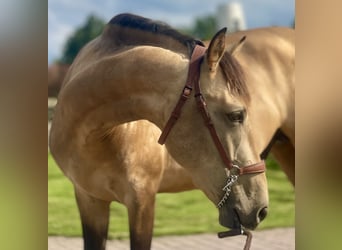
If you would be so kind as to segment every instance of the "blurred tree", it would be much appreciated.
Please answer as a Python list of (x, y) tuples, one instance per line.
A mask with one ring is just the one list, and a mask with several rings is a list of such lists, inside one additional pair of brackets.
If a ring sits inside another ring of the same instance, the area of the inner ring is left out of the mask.
[(217, 22), (215, 16), (209, 15), (208, 16), (204, 16), (196, 18), (195, 23), (192, 29), (184, 30), (183, 28), (183, 31), (199, 39), (203, 40), (207, 40), (211, 39), (213, 35), (217, 32)]
[(89, 15), (84, 25), (77, 29), (76, 30), (68, 39), (64, 47), (64, 51), (62, 56), (59, 61), (60, 63), (65, 64), (71, 64), (78, 53), (83, 46), (91, 40), (98, 36), (102, 31), (105, 24), (105, 23), (106, 22), (99, 18), (94, 15)]

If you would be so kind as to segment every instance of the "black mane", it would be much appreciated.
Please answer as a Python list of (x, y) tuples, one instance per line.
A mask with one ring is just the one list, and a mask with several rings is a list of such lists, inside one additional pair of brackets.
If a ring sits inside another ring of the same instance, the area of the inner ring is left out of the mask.
[(109, 24), (116, 25), (133, 29), (137, 29), (155, 34), (159, 34), (171, 37), (185, 46), (189, 49), (189, 55), (191, 55), (193, 50), (196, 45), (205, 46), (202, 42), (191, 37), (192, 36), (185, 35), (179, 32), (167, 24), (160, 21), (153, 20), (139, 16), (127, 13), (123, 13), (116, 16), (112, 18), (109, 22)]

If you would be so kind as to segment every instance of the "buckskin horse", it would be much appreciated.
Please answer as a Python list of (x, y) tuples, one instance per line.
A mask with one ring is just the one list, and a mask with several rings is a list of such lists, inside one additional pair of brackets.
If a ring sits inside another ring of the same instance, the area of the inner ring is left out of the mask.
[(68, 71), (58, 98), (50, 134), (50, 150), (57, 163), (66, 176), (72, 181), (81, 218), (84, 243), (84, 249), (105, 249), (108, 227), (110, 202), (114, 201), (122, 203), (127, 207), (129, 219), (131, 249), (150, 250), (153, 231), (155, 197), (158, 192), (175, 192), (199, 188), (218, 208), (220, 225), (234, 229), (255, 229), (267, 214), (268, 194), (263, 157), (271, 150), (294, 185), (294, 31), (286, 28), (264, 28), (238, 32), (227, 36), (225, 28), (217, 32), (207, 47), (202, 42), (180, 33), (163, 23), (130, 14), (120, 14), (111, 19), (100, 36), (89, 43), (82, 49)]

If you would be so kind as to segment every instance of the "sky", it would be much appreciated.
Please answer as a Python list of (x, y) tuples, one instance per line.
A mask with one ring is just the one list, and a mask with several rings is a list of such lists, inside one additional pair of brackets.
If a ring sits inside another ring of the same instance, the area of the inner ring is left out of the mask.
[[(61, 56), (66, 39), (72, 34), (75, 29), (83, 25), (88, 15), (93, 14), (107, 21), (119, 13), (128, 12), (144, 16), (152, 19), (164, 21), (174, 27), (191, 27), (195, 18), (207, 15), (215, 15), (219, 4), (233, 2), (230, 0), (48, 0), (48, 63), (50, 64)], [(295, 0), (240, 0), (245, 15), (247, 28), (251, 28), (275, 25), (280, 26), (290, 26), (295, 18)]]

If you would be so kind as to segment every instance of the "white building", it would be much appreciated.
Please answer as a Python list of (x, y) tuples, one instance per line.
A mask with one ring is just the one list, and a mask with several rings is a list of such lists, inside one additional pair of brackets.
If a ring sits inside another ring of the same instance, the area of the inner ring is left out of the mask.
[(228, 27), (228, 32), (232, 32), (240, 30), (242, 30), (247, 29), (243, 10), (241, 2), (236, 1), (228, 3), (219, 5), (217, 11), (217, 21), (218, 27), (219, 29), (224, 27)]

